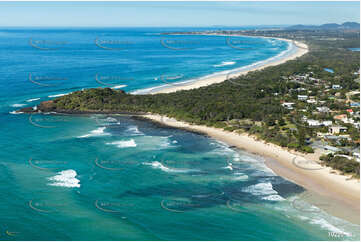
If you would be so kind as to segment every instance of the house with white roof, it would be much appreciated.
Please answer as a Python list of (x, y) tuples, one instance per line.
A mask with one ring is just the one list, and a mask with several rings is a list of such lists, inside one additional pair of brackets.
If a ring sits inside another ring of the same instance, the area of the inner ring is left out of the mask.
[(306, 95), (298, 95), (298, 100), (303, 101), (307, 100), (308, 96)]
[(347, 131), (347, 127), (341, 126), (332, 126), (330, 127), (329, 128), (329, 133), (334, 134), (339, 134), (339, 133)]
[(307, 122), (309, 126), (320, 126), (321, 124), (318, 120), (314, 120), (311, 119), (306, 121)]
[(323, 106), (324, 107), (316, 107), (317, 111), (324, 113), (327, 113), (331, 110), (327, 107)]
[(326, 126), (330, 126), (334, 123), (332, 121), (326, 120), (324, 121), (322, 121), (321, 125)]
[(286, 103), (282, 103), (281, 105), (286, 108), (290, 110), (294, 109), (293, 108), (293, 105), (296, 103), (288, 102), (284, 102)]

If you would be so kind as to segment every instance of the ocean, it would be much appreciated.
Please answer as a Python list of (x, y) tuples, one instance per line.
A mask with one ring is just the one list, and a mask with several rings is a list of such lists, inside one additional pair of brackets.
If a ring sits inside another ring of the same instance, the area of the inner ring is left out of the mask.
[(165, 35), (160, 34), (166, 32), (208, 30), (191, 28), (87, 28), (55, 29), (3, 28), (0, 33), (0, 185), (2, 194), (0, 204), (0, 240), (360, 240), (359, 226), (327, 214), (323, 209), (307, 202), (312, 194), (297, 185), (278, 176), (265, 166), (264, 158), (239, 150), (200, 134), (161, 126), (150, 122), (125, 116), (95, 115), (36, 115), (17, 114), (13, 112), (21, 107), (34, 106), (45, 100), (85, 88), (110, 87), (136, 93), (143, 93), (158, 87), (172, 85), (255, 65), (291, 52), (293, 47), (282, 40), (245, 37)]

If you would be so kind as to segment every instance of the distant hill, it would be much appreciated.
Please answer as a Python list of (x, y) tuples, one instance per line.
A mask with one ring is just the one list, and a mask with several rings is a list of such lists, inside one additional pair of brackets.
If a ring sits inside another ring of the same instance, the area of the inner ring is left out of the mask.
[(333, 23), (329, 23), (321, 25), (295, 25), (287, 27), (286, 29), (295, 30), (300, 29), (304, 30), (305, 29), (316, 30), (320, 30), (345, 29), (360, 29), (360, 24), (356, 22), (346, 22), (342, 24)]

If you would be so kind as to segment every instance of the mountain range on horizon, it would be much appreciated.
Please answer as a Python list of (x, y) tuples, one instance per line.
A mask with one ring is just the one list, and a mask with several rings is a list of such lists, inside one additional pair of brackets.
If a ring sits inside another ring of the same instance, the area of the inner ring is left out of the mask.
[(286, 29), (293, 29), (291, 30), (301, 29), (320, 30), (345, 29), (360, 29), (360, 24), (356, 22), (345, 22), (341, 24), (333, 23), (328, 23), (320, 25), (301, 25), (303, 24), (288, 26), (290, 27), (286, 27)]

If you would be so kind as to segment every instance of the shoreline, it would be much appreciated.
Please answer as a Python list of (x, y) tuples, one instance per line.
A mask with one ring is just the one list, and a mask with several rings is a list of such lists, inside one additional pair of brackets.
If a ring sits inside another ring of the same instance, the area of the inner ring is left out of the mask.
[[(142, 116), (151, 121), (174, 128), (178, 128), (203, 134), (232, 146), (263, 157), (267, 166), (278, 175), (286, 179), (303, 187), (308, 191), (321, 196), (323, 201), (327, 201), (328, 205), (321, 208), (333, 216), (339, 217), (355, 224), (360, 224), (360, 183), (355, 179), (349, 179), (348, 176), (333, 173), (331, 168), (319, 166), (316, 170), (314, 164), (306, 164), (303, 169), (295, 163), (294, 160), (318, 161), (318, 154), (305, 154), (283, 148), (271, 143), (266, 143), (246, 134), (240, 134), (222, 130), (222, 129), (192, 124), (159, 115), (149, 114)], [(312, 201), (317, 203), (321, 199), (315, 199), (318, 201)]]
[[(242, 36), (254, 38), (265, 38), (276, 39), (288, 42), (291, 46), (291, 50), (286, 50), (277, 55), (262, 61), (259, 61), (262, 63), (257, 64), (258, 62), (242, 67), (232, 69), (225, 71), (221, 71), (219, 74), (215, 73), (191, 80), (181, 82), (172, 84), (166, 84), (161, 86), (139, 90), (132, 93), (134, 94), (150, 94), (169, 93), (178, 91), (183, 90), (187, 90), (194, 89), (206, 86), (217, 83), (220, 83), (230, 78), (237, 77), (241, 75), (245, 75), (250, 72), (264, 69), (271, 66), (275, 66), (297, 58), (302, 56), (309, 52), (308, 47), (306, 44), (294, 41), (288, 39), (257, 36), (235, 35), (230, 35), (202, 34), (204, 35), (232, 37), (240, 37)], [(281, 54), (284, 52), (291, 52), (289, 53)]]

